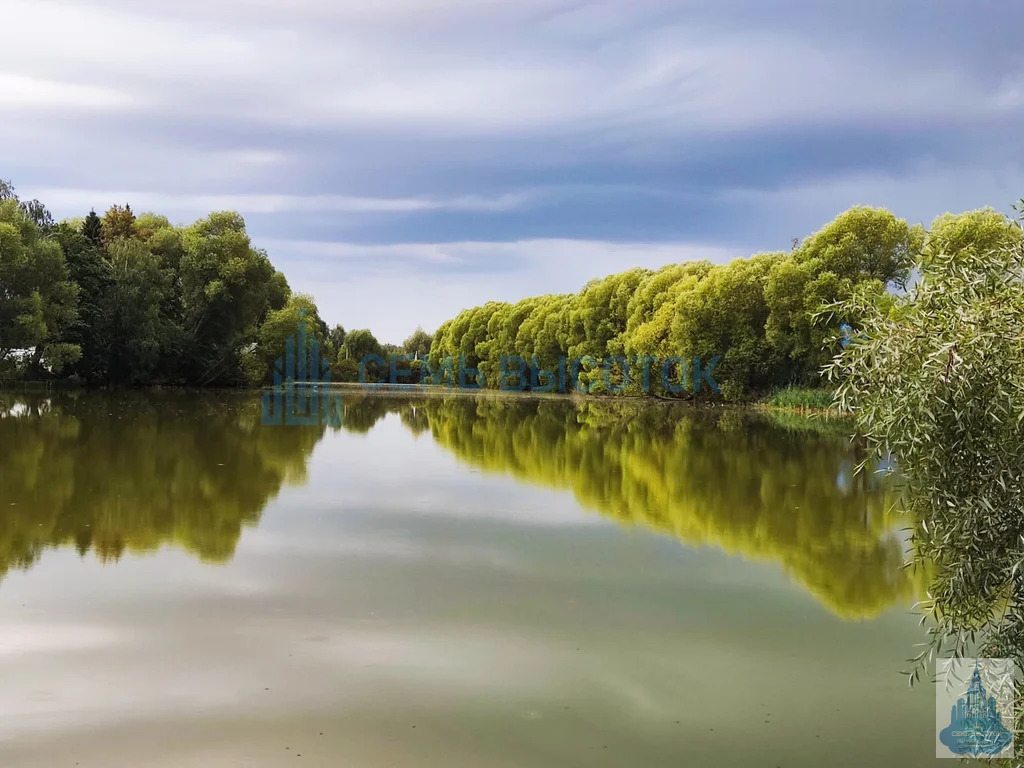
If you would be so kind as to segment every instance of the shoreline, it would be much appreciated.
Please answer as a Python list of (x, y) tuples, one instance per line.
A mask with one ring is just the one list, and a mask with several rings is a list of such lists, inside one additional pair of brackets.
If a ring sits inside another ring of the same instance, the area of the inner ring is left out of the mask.
[[(812, 418), (839, 420), (851, 417), (833, 408), (778, 404), (769, 402), (774, 393), (750, 400), (737, 402), (725, 402), (720, 398), (671, 398), (651, 394), (635, 395), (590, 394), (578, 392), (538, 392), (513, 390), (469, 389), (439, 385), (377, 383), (366, 385), (355, 382), (332, 382), (326, 385), (314, 382), (308, 386), (335, 392), (387, 397), (461, 397), (493, 400), (497, 399), (547, 401), (569, 400), (573, 402), (616, 402), (645, 405), (660, 405), (683, 406), (706, 409), (735, 409), (768, 413), (783, 413)], [(151, 385), (143, 387), (97, 387), (60, 381), (51, 382), (33, 381), (29, 382), (0, 382), (0, 392), (24, 393), (75, 392), (158, 392), (235, 393), (240, 395), (273, 392), (274, 386), (252, 387), (194, 387), (174, 385)]]

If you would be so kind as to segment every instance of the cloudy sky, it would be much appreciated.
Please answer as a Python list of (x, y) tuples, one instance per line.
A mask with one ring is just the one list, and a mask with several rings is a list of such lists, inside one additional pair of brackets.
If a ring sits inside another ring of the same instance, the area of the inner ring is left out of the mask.
[(0, 55), (0, 177), (11, 177), (22, 197), (39, 197), (61, 218), (125, 202), (188, 223), (211, 209), (233, 208), (244, 214), (256, 247), (265, 247), (296, 291), (313, 293), (326, 321), (371, 329), (386, 341), (400, 342), (418, 323), (430, 330), (460, 309), (490, 300), (576, 290), (588, 279), (631, 267), (704, 257), (720, 261), (762, 250), (784, 249), (854, 203), (886, 206), (910, 220), (928, 222), (937, 214), (990, 205), (1005, 210), (1024, 193), (1024, 4), (1009, 0), (862, 0), (858, 3), (745, 0), (364, 0), (75, 0), (0, 0), (4, 32)]

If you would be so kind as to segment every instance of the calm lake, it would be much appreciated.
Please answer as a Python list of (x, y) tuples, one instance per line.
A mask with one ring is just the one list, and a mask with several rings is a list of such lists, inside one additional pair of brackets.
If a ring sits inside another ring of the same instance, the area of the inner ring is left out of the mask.
[(857, 448), (827, 424), (660, 404), (345, 394), (342, 428), (262, 426), (258, 395), (164, 393), (27, 395), (0, 393), (0, 767), (207, 768), (286, 765), (417, 768), (661, 766), (933, 766), (935, 701), (928, 683), (911, 691), (899, 672), (925, 634), (909, 610), (926, 585), (901, 567), (905, 521), (888, 511), (889, 494), (877, 475), (856, 475)]

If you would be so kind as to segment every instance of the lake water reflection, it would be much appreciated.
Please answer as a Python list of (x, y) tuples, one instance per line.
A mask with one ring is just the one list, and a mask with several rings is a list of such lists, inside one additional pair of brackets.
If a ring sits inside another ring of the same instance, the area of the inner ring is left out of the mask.
[(898, 671), (920, 637), (909, 607), (923, 588), (902, 563), (901, 520), (888, 513), (887, 490), (875, 476), (854, 474), (858, 449), (828, 425), (786, 424), (733, 411), (703, 412), (679, 406), (615, 402), (346, 394), (342, 428), (262, 427), (257, 396), (225, 394), (67, 394), (46, 398), (0, 395), (0, 766), (279, 766), (296, 761), (315, 766), (912, 766), (932, 764), (934, 701), (929, 689), (909, 691)]

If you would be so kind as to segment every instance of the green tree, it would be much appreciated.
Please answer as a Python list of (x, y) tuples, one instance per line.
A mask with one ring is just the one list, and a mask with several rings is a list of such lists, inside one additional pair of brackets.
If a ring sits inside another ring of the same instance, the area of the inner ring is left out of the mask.
[(56, 240), (44, 236), (35, 217), (30, 216), (13, 195), (13, 189), (8, 184), (9, 196), (0, 200), (0, 373), (12, 371), (18, 351), (29, 353), (26, 364), (36, 376), (44, 369), (57, 373), (80, 356), (79, 346), (63, 342), (63, 334), (76, 320), (77, 286), (71, 281), (60, 245)]
[[(918, 658), (911, 680), (918, 679), (934, 656), (966, 655), (1014, 658), (1020, 670), (1024, 657), (1024, 475), (1021, 471), (1020, 448), (1024, 441), (1024, 290), (1024, 237), (1018, 224), (989, 209), (936, 219), (925, 244), (917, 281), (907, 294), (881, 306), (858, 295), (840, 308), (862, 317), (852, 342), (829, 369), (830, 377), (839, 381), (837, 404), (855, 415), (859, 429), (878, 456), (894, 456), (903, 478), (902, 504), (913, 514), (915, 564), (930, 563), (934, 574), (924, 609), (931, 619), (931, 642)], [(1016, 732), (1020, 737), (1022, 708), (1018, 696)]]
[(383, 351), (381, 345), (369, 329), (356, 329), (347, 333), (341, 352), (342, 357), (356, 361), (357, 363), (367, 355), (382, 355)]
[(340, 352), (344, 343), (346, 334), (344, 327), (338, 324), (329, 329), (328, 335), (328, 339), (332, 348), (337, 352)]
[[(282, 309), (271, 311), (258, 330), (255, 346), (247, 355), (244, 364), (250, 383), (255, 384), (270, 383), (272, 375), (272, 369), (276, 362), (285, 358), (288, 340), (296, 338), (301, 324), (306, 341), (305, 349), (295, 348), (295, 356), (304, 355), (307, 380), (319, 380), (324, 368), (333, 362), (334, 355), (328, 335), (313, 298), (306, 294), (293, 294)], [(311, 344), (315, 339), (318, 350), (318, 359), (315, 366), (311, 356)], [(283, 375), (296, 375), (292, 372), (282, 370)]]
[(764, 285), (768, 274), (779, 261), (786, 258), (786, 254), (772, 253), (735, 260), (726, 265), (713, 268), (692, 290), (682, 293), (677, 300), (674, 318), (669, 338), (669, 347), (688, 360), (699, 356), (702, 368), (716, 357), (721, 359), (714, 369), (714, 377), (728, 397), (739, 397), (748, 389), (765, 390), (773, 381), (777, 356), (764, 335), (769, 311), (765, 300)]
[(718, 357), (714, 375), (728, 397), (739, 399), (770, 388), (793, 383), (820, 384), (820, 370), (833, 353), (826, 344), (841, 324), (857, 318), (836, 314), (820, 315), (818, 310), (858, 291), (879, 295), (905, 285), (914, 256), (919, 252), (924, 232), (880, 209), (857, 207), (844, 213), (788, 253), (760, 254), (722, 266), (700, 261), (664, 267), (659, 270), (633, 269), (589, 282), (575, 295), (529, 297), (513, 304), (492, 302), (463, 311), (437, 329), (429, 355), (434, 366), (446, 356), (463, 359), (467, 367), (479, 367), (490, 386), (499, 386), (500, 359), (515, 355), (552, 371), (562, 356), (583, 362), (577, 380), (567, 385), (581, 385), (593, 393), (605, 393), (605, 373), (599, 362), (616, 360), (610, 382), (617, 391), (638, 395), (643, 384), (659, 395), (670, 394), (660, 385), (661, 373), (650, 370), (650, 359), (682, 358), (669, 372), (674, 385), (690, 380), (694, 357), (700, 357), (702, 370)]
[(629, 301), (635, 294), (639, 285), (650, 275), (650, 270), (634, 269), (588, 283), (572, 306), (569, 319), (568, 354), (573, 357), (588, 355), (601, 359), (609, 356), (622, 354), (621, 334), (626, 328), (629, 317)]
[(331, 367), (331, 373), (332, 381), (337, 382), (345, 382), (350, 383), (359, 381), (359, 365), (357, 360), (343, 357), (344, 351)]
[(375, 360), (365, 360), (366, 356), (375, 355), (384, 359), (384, 349), (369, 329), (355, 329), (347, 333), (338, 357), (337, 364), (332, 369), (332, 373), (338, 381), (358, 381), (362, 372), (368, 380), (378, 381), (387, 377), (386, 366)]
[(94, 247), (99, 248), (102, 244), (102, 220), (92, 208), (89, 213), (85, 218), (83, 222), (81, 232), (90, 242)]
[(433, 339), (432, 335), (424, 331), (421, 327), (417, 327), (415, 331), (403, 342), (402, 349), (403, 353), (414, 355), (418, 360), (426, 357), (429, 353)]
[(74, 323), (70, 324), (63, 334), (63, 341), (79, 347), (81, 355), (69, 370), (87, 383), (100, 383), (106, 381), (110, 341), (110, 318), (108, 310), (112, 303), (110, 266), (105, 260), (104, 253), (97, 242), (83, 234), (90, 221), (86, 218), (81, 232), (64, 223), (57, 227), (55, 238), (63, 250), (70, 278), (78, 287), (77, 317)]
[(242, 217), (235, 212), (218, 212), (198, 221), (182, 233), (182, 253), (178, 272), (182, 320), (182, 367), (186, 380), (199, 385), (237, 382), (244, 377), (241, 367), (242, 349), (255, 342), (256, 330), (269, 311), (283, 307), (289, 295), (286, 281), (272, 266), (265, 252), (252, 248)]
[(158, 363), (167, 332), (160, 311), (166, 286), (159, 260), (139, 239), (122, 239), (111, 242), (107, 247), (110, 282), (107, 306), (108, 344), (107, 379), (114, 384), (148, 384)]
[(20, 206), (26, 218), (33, 222), (42, 236), (46, 237), (52, 234), (56, 226), (56, 224), (52, 216), (43, 204), (38, 200), (34, 200), (21, 202)]
[[(629, 304), (627, 326), (620, 342), (629, 356), (636, 358), (652, 358), (664, 360), (680, 353), (672, 342), (672, 329), (678, 305), (686, 301), (683, 296), (696, 290), (698, 284), (714, 269), (709, 261), (698, 261), (668, 266), (651, 274), (641, 282)], [(642, 384), (643, 368), (638, 365), (634, 374), (634, 392)], [(660, 381), (652, 380), (649, 385), (656, 391), (663, 394)]]
[(921, 227), (912, 227), (886, 210), (861, 206), (846, 211), (794, 249), (790, 257), (780, 259), (768, 275), (765, 286), (765, 297), (769, 312), (766, 324), (766, 339), (779, 357), (779, 374), (772, 383), (817, 384), (821, 370), (835, 352), (826, 343), (842, 323), (856, 322), (857, 317), (837, 311), (823, 315), (818, 312), (826, 303), (835, 306), (859, 292), (872, 292), (879, 295), (887, 291), (905, 288), (912, 264), (920, 253), (925, 234)]

